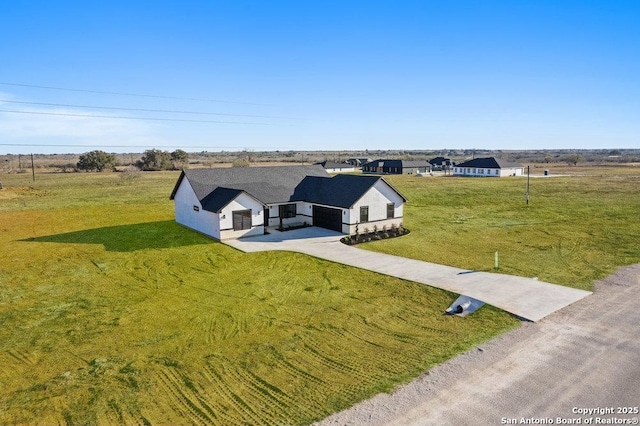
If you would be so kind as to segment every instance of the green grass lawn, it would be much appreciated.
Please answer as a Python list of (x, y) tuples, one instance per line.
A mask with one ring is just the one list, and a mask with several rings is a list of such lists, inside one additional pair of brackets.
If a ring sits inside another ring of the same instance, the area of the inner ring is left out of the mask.
[(633, 174), (625, 167), (620, 174), (600, 174), (601, 169), (591, 169), (592, 175), (569, 177), (535, 178), (530, 180), (530, 204), (525, 203), (526, 178), (465, 178), (457, 177), (423, 178), (411, 176), (387, 176), (387, 180), (402, 191), (410, 201), (405, 207), (405, 226), (412, 231), (405, 237), (360, 245), (364, 248), (462, 268), (494, 271), (494, 252), (499, 251), (500, 267), (498, 272), (528, 277), (535, 276), (544, 281), (590, 290), (594, 281), (607, 275), (620, 266), (640, 262), (640, 167)]
[[(29, 175), (3, 175), (0, 205), (0, 423), (79, 424), (203, 424), (306, 424), (414, 377), (437, 363), (519, 325), (508, 313), (487, 306), (468, 318), (442, 316), (442, 311), (457, 297), (450, 293), (297, 254), (279, 252), (244, 254), (175, 224), (169, 195), (178, 173), (147, 173), (127, 183), (117, 174), (42, 174), (32, 183)], [(490, 269), (494, 250), (501, 250), (502, 272), (536, 276), (552, 282), (589, 288), (593, 280), (622, 264), (637, 262), (639, 196), (637, 175), (604, 179), (556, 178), (533, 183), (531, 206), (524, 207), (522, 179), (389, 178), (412, 201), (406, 208), (406, 226), (412, 230), (409, 236), (362, 246), (467, 268)]]

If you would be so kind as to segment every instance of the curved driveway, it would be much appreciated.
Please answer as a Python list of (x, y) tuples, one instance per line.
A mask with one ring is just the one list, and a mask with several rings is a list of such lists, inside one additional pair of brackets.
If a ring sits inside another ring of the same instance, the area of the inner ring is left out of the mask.
[(283, 232), (273, 231), (268, 235), (225, 241), (223, 242), (242, 251), (247, 252), (278, 250), (298, 252), (339, 263), (432, 286), (460, 294), (466, 295), (502, 309), (527, 320), (537, 321), (554, 312), (591, 294), (590, 292), (543, 282), (533, 279), (501, 274), (465, 270), (402, 257), (368, 251), (344, 245), (338, 241), (343, 235), (333, 231), (315, 227)]
[(637, 303), (640, 286), (640, 264), (620, 269), (617, 273), (597, 283), (594, 294), (536, 323), (529, 323), (434, 368), (409, 384), (400, 387), (390, 394), (380, 394), (321, 421), (315, 426), (354, 425), (457, 425), (544, 424), (638, 424), (640, 400), (640, 341), (638, 337), (640, 314)]

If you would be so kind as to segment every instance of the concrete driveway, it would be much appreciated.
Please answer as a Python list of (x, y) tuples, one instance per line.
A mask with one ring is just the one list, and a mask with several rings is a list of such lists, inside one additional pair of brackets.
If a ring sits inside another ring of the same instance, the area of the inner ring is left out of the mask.
[(640, 264), (619, 269), (614, 275), (596, 283), (593, 295), (549, 316), (539, 323), (529, 323), (431, 369), (420, 377), (388, 394), (380, 394), (319, 422), (314, 426), (359, 425), (377, 426), (382, 425), (457, 425), (551, 424), (638, 424), (640, 395), (640, 342), (638, 335), (640, 312), (637, 306), (637, 295), (640, 288)]
[(345, 235), (318, 227), (309, 227), (285, 232), (274, 231), (268, 235), (225, 241), (225, 243), (244, 252), (253, 252), (275, 250), (298, 252), (339, 263), (399, 278), (466, 295), (502, 309), (527, 320), (535, 322), (556, 311), (589, 295), (592, 293), (540, 281), (533, 279), (501, 274), (465, 270), (402, 257), (368, 251), (345, 245), (338, 241)]

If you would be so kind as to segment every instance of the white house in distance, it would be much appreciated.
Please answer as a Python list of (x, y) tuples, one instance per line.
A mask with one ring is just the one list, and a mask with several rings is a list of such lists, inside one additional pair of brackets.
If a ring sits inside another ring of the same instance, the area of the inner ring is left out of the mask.
[(219, 240), (262, 235), (267, 227), (274, 227), (305, 223), (353, 235), (358, 224), (361, 233), (365, 228), (399, 226), (403, 220), (403, 208), (406, 198), (380, 176), (335, 175), (331, 178), (321, 165), (301, 166), (200, 169), (183, 170), (170, 196), (175, 203), (176, 222)]
[(329, 173), (344, 173), (355, 172), (357, 168), (353, 165), (348, 163), (339, 163), (327, 161), (322, 161), (324, 162), (314, 163), (320, 165)]
[(522, 176), (524, 173), (524, 167), (517, 163), (509, 162), (491, 157), (484, 158), (477, 158), (458, 164), (453, 167), (454, 176), (469, 176), (492, 177), (517, 176)]

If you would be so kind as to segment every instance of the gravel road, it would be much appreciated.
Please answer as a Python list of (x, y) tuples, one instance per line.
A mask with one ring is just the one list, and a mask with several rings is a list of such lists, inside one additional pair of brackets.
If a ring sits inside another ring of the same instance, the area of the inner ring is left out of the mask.
[(523, 323), (521, 327), (457, 357), (388, 394), (381, 394), (318, 422), (317, 426), (338, 425), (487, 425), (512, 424), (617, 424), (638, 424), (640, 399), (640, 263), (619, 269), (616, 273), (596, 283), (594, 294), (550, 315), (537, 323)]

